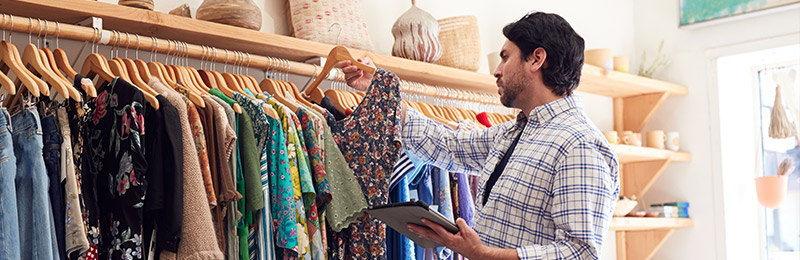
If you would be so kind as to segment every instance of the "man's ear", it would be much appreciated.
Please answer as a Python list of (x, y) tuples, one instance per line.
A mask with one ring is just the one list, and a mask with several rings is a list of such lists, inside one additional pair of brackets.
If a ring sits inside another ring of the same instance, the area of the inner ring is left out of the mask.
[(538, 47), (530, 54), (528, 62), (531, 64), (531, 72), (534, 72), (546, 66), (546, 61), (547, 53), (545, 49), (541, 47)]

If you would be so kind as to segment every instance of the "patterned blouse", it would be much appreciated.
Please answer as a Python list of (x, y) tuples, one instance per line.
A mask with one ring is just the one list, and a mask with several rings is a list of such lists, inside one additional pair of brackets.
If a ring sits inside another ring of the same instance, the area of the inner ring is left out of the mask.
[(94, 243), (98, 243), (98, 259), (142, 259), (142, 211), (147, 185), (145, 178), (147, 165), (142, 145), (145, 134), (144, 109), (145, 100), (142, 93), (128, 82), (116, 78), (110, 83), (100, 88), (97, 98), (88, 101), (88, 107), (92, 110), (88, 116), (88, 121), (84, 130), (84, 143), (83, 156), (85, 169), (82, 175), (84, 192), (87, 207), (96, 221), (90, 221), (89, 233)]
[[(315, 205), (316, 196), (311, 179), (307, 158), (305, 155), (304, 147), (297, 129), (296, 121), (292, 118), (293, 114), (290, 109), (278, 103), (273, 99), (269, 99), (268, 103), (272, 105), (281, 117), (283, 129), (287, 136), (287, 145), (288, 157), (295, 199), (295, 211), (297, 219), (298, 241), (299, 259), (307, 259), (311, 258), (311, 235), (315, 229), (309, 229), (310, 215), (312, 215), (316, 218), (316, 207), (310, 205)], [(321, 244), (321, 237), (318, 242)]]
[[(349, 117), (334, 123), (333, 128), (334, 138), (356, 176), (369, 205), (379, 205), (388, 203), (388, 195), (389, 175), (393, 170), (395, 163), (401, 152), (401, 148), (399, 127), (401, 99), (399, 89), (399, 81), (395, 74), (378, 68), (372, 82), (362, 102)], [(351, 225), (340, 233), (344, 248), (343, 259), (386, 259), (385, 252), (386, 245), (385, 240), (386, 234), (385, 225), (378, 220), (365, 213), (360, 219)]]
[(323, 211), (331, 199), (331, 193), (328, 181), (326, 177), (327, 174), (324, 163), (325, 158), (322, 149), (322, 145), (318, 131), (323, 131), (316, 127), (318, 127), (309, 111), (306, 109), (301, 107), (297, 112), (297, 114), (300, 119), (305, 139), (306, 149), (308, 152), (308, 157), (312, 166), (314, 179), (316, 186), (319, 211)]
[(270, 223), (275, 231), (276, 246), (283, 249), (283, 255), (297, 255), (298, 251), (297, 231), (297, 219), (294, 210), (295, 201), (291, 175), (288, 159), (288, 152), (286, 146), (286, 139), (280, 122), (271, 118), (267, 120), (271, 120), (270, 127), (270, 133), (272, 136), (269, 147), (269, 153), (268, 157), (269, 171), (270, 201), (272, 206), (271, 213), (273, 223)]

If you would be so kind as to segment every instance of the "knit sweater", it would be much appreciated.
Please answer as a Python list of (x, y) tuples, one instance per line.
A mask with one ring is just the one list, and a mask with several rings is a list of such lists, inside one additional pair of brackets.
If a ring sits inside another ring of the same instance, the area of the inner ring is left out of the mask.
[(184, 211), (182, 232), (177, 254), (166, 251), (161, 252), (161, 259), (171, 260), (176, 259), (196, 260), (215, 259), (223, 259), (224, 257), (217, 243), (208, 203), (195, 144), (188, 120), (187, 105), (182, 96), (173, 90), (166, 87), (159, 79), (152, 77), (149, 83), (150, 87), (163, 96), (177, 109), (180, 117), (183, 143), (184, 175)]

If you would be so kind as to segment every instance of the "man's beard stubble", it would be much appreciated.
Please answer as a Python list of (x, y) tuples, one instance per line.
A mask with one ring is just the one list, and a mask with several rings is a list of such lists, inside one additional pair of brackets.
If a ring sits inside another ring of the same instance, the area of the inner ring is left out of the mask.
[(514, 107), (514, 102), (522, 91), (524, 90), (524, 86), (526, 86), (530, 80), (519, 74), (521, 73), (515, 73), (514, 75), (510, 75), (508, 83), (501, 84), (503, 87), (503, 92), (500, 99), (502, 104), (507, 107)]

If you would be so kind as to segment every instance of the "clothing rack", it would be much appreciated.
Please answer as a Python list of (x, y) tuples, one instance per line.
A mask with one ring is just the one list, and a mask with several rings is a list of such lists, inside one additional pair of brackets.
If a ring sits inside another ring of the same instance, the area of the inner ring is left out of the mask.
[[(59, 39), (67, 39), (107, 45), (120, 48), (149, 51), (182, 57), (200, 59), (204, 61), (231, 64), (235, 66), (251, 67), (271, 71), (277, 71), (315, 78), (319, 72), (319, 65), (302, 63), (280, 58), (255, 55), (239, 51), (218, 48), (178, 41), (122, 32), (114, 30), (100, 29), (56, 22), (34, 18), (15, 16), (10, 14), (1, 13), (0, 30), (24, 33), (41, 37), (53, 36)], [(460, 90), (443, 91), (444, 87), (435, 87), (420, 83), (413, 83), (414, 87), (404, 87), (402, 91), (414, 94), (440, 98), (458, 99), (491, 105), (500, 105), (499, 100), (496, 95), (488, 95), (484, 93)], [(330, 73), (326, 79), (344, 81), (343, 73), (336, 69), (336, 73)], [(454, 95), (457, 91), (460, 95)]]

